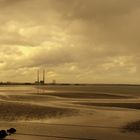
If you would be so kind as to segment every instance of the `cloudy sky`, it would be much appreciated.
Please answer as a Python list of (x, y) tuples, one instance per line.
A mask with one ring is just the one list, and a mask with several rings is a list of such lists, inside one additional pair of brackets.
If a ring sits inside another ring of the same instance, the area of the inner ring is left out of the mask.
[(0, 81), (32, 82), (36, 80), (36, 73), (37, 69), (46, 69), (47, 76), (46, 77), (47, 82), (51, 82), (54, 78), (58, 82), (83, 83), (140, 83), (140, 0), (0, 0)]

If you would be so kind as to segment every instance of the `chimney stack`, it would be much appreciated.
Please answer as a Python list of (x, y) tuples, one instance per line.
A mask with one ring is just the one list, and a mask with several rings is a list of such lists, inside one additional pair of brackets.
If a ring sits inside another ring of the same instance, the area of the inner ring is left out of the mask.
[(45, 84), (45, 70), (43, 70), (43, 81)]
[(37, 82), (39, 83), (40, 82), (39, 71), (38, 69), (37, 74)]

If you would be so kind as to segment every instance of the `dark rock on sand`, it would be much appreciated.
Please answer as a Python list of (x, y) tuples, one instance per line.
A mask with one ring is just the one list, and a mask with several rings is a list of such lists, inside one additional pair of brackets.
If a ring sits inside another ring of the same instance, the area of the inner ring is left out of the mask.
[(1, 130), (0, 133), (0, 139), (2, 139), (6, 137), (8, 135), (6, 131), (5, 130)]
[(13, 134), (17, 131), (16, 130), (15, 128), (11, 128), (7, 130), (7, 133), (12, 134)]

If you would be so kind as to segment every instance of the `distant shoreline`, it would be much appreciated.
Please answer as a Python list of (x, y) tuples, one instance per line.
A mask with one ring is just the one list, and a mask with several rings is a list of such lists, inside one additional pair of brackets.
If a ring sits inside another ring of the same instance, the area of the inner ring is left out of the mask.
[(140, 84), (101, 84), (103, 83), (99, 84), (101, 83), (97, 84), (88, 84), (84, 83), (86, 84), (78, 83), (54, 83), (56, 84), (52, 83), (39, 84), (33, 83), (20, 83), (8, 82), (4, 83), (6, 82), (2, 82), (1, 81), (0, 86), (5, 86), (9, 85), (7, 86), (12, 85), (10, 86), (15, 85), (13, 86), (18, 85), (32, 85), (41, 86), (50, 85), (54, 86), (52, 85), (57, 86), (140, 86)]

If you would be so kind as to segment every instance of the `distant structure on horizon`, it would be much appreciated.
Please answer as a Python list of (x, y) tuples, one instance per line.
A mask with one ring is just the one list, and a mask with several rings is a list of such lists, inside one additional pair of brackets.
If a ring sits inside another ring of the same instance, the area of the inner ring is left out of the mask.
[(39, 85), (44, 85), (45, 83), (45, 70), (43, 70), (42, 76), (42, 80), (40, 80), (40, 72), (41, 71), (37, 70), (37, 81), (34, 82)]

